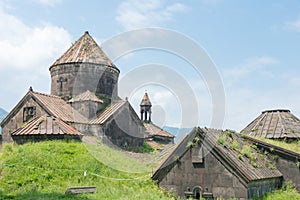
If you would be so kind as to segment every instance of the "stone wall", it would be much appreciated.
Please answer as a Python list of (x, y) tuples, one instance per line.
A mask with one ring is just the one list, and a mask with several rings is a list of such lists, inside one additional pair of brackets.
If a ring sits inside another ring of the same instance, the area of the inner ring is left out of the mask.
[(252, 182), (248, 184), (248, 198), (251, 199), (257, 197), (263, 196), (265, 193), (278, 189), (282, 186), (282, 180), (277, 178), (266, 179)]
[(97, 64), (87, 63), (67, 63), (54, 66), (50, 67), (51, 79), (51, 94), (62, 97), (67, 100), (88, 90), (95, 93), (98, 96), (105, 96), (109, 97), (116, 98), (118, 93), (117, 91), (117, 87), (119, 72), (119, 70), (115, 68)]
[(88, 124), (76, 123), (72, 123), (71, 125), (78, 130), (78, 131), (87, 136), (98, 136), (96, 137), (102, 138), (104, 134), (101, 126), (99, 125)]
[(71, 106), (78, 111), (84, 116), (89, 119), (96, 117), (98, 111), (104, 107), (104, 105), (100, 103), (89, 101), (85, 101), (83, 102), (77, 102), (71, 103)]
[(126, 103), (112, 118), (103, 124), (103, 125), (102, 129), (107, 138), (114, 144), (120, 147), (125, 148), (129, 147), (132, 148), (139, 147), (143, 145), (144, 141), (145, 129), (143, 125), (134, 111), (129, 105), (129, 103)]
[(205, 158), (203, 159), (203, 163), (199, 164), (193, 164), (192, 159), (192, 151), (197, 149), (195, 147), (193, 150), (189, 150), (177, 163), (171, 170), (163, 179), (159, 184), (159, 186), (163, 187), (170, 191), (172, 191), (179, 196), (184, 197), (186, 192), (198, 186), (202, 188), (202, 192), (208, 193), (212, 193), (214, 197), (221, 197), (226, 199), (232, 197), (239, 199), (247, 199), (247, 185), (243, 183), (235, 176), (224, 167), (221, 162), (216, 159), (211, 153), (207, 154)]
[(283, 174), (283, 178), (285, 182), (287, 182), (292, 181), (299, 193), (300, 191), (300, 170), (295, 161), (292, 161), (289, 159), (279, 156), (277, 160), (275, 162), (277, 169)]
[(2, 142), (12, 142), (13, 140), (11, 136), (11, 133), (19, 128), (24, 127), (22, 126), (26, 123), (24, 122), (23, 121), (23, 109), (26, 107), (35, 107), (36, 109), (36, 115), (34, 116), (38, 117), (44, 115), (48, 115), (46, 111), (41, 107), (40, 108), (39, 104), (30, 97), (29, 96), (27, 101), (24, 101), (24, 104), (20, 105), (16, 110), (14, 113), (11, 113), (13, 117), (5, 124), (2, 125)]

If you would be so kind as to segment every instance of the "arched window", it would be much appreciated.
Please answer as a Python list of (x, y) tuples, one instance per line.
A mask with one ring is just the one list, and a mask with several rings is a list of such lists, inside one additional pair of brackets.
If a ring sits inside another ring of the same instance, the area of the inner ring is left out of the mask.
[(199, 186), (195, 186), (193, 189), (193, 195), (195, 199), (200, 199), (202, 196), (202, 188)]

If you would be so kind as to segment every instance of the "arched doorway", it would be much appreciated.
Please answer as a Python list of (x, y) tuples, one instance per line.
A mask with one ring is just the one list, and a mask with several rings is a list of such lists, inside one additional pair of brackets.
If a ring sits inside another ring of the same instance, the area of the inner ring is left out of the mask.
[(199, 186), (195, 186), (193, 189), (193, 195), (195, 199), (200, 199), (202, 196), (202, 188)]

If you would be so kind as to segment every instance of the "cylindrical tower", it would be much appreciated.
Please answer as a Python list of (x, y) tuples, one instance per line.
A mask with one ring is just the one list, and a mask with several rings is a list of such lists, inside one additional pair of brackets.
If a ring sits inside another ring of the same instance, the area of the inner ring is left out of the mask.
[(118, 97), (118, 92), (117, 88), (118, 82), (119, 70), (105, 54), (87, 31), (86, 33), (81, 37), (49, 68), (51, 76), (51, 94), (62, 97), (66, 100), (70, 99), (89, 90), (94, 93), (99, 97), (111, 99)]

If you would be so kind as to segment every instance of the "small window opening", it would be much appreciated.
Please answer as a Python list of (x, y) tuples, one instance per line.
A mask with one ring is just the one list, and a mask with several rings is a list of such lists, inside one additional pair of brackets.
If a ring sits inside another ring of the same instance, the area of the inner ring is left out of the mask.
[(32, 119), (36, 116), (36, 107), (25, 107), (23, 110), (23, 122), (26, 122)]

